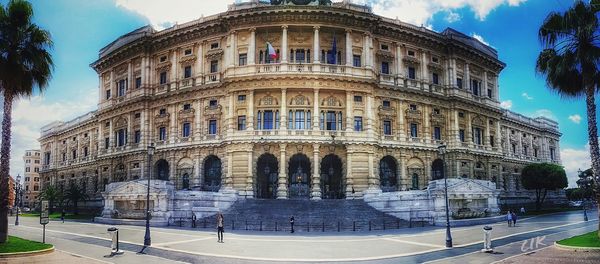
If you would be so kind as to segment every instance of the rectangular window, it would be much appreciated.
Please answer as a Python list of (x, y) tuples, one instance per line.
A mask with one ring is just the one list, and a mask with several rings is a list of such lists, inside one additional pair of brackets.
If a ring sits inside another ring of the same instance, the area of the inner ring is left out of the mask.
[(110, 145), (110, 141), (108, 137), (106, 137), (105, 140), (105, 149), (109, 149)]
[(362, 67), (361, 56), (359, 55), (353, 55), (353, 66), (356, 67)]
[(159, 60), (161, 62), (166, 62), (167, 60), (167, 56), (161, 56)]
[(382, 103), (383, 108), (390, 108), (391, 106), (391, 104), (389, 100), (384, 100)]
[(217, 42), (213, 43), (211, 43), (211, 49), (215, 49), (219, 48), (219, 43)]
[(117, 143), (119, 147), (124, 146), (126, 143), (126, 130), (124, 129), (119, 129), (117, 133)]
[(305, 129), (305, 113), (306, 112), (297, 110), (296, 112), (295, 110), (295, 125), (296, 129), (301, 129), (299, 130)]
[(355, 116), (354, 119), (354, 131), (362, 131), (363, 129), (363, 122), (362, 117), (358, 116)]
[(534, 157), (536, 157), (537, 159), (538, 155), (538, 149), (536, 148), (534, 148)]
[(123, 79), (118, 81), (118, 96), (121, 97), (125, 95), (126, 89), (126, 79)]
[(63, 152), (62, 155), (62, 161), (66, 161), (66, 152)]
[(473, 142), (478, 145), (482, 145), (481, 130), (480, 128), (473, 128)]
[(411, 123), (410, 126), (410, 134), (412, 138), (417, 138), (418, 136), (418, 128), (416, 123)]
[(76, 150), (72, 150), (72, 160), (75, 160), (77, 157), (77, 151)]
[(244, 102), (246, 99), (246, 95), (238, 95), (238, 102)]
[(457, 87), (462, 89), (463, 87), (463, 82), (462, 78), (457, 78), (456, 81)]
[(135, 87), (136, 89), (141, 87), (142, 78), (140, 77), (136, 77), (135, 82)]
[(141, 142), (141, 132), (140, 130), (136, 130), (134, 133), (134, 143), (136, 143), (136, 144)]
[(435, 85), (439, 84), (439, 77), (437, 73), (432, 73), (432, 80), (433, 84), (437, 84)]
[(273, 111), (269, 110), (265, 110), (263, 116), (263, 129), (266, 130), (272, 130), (273, 128), (274, 123), (273, 122)]
[(247, 54), (245, 53), (241, 54), (239, 54), (239, 66), (245, 66), (247, 63)]
[(555, 149), (553, 148), (548, 149), (550, 150), (550, 157), (551, 161), (555, 161)]
[(166, 115), (166, 110), (167, 109), (163, 108), (159, 110), (159, 115), (162, 116)]
[(183, 110), (190, 110), (191, 108), (191, 104), (184, 104), (183, 106)]
[(161, 72), (159, 76), (160, 76), (159, 84), (161, 84), (162, 85), (167, 83), (167, 72), (163, 71), (164, 72)]
[(218, 101), (216, 100), (210, 100), (209, 103), (209, 107), (213, 108), (216, 107), (217, 107), (218, 103)]
[(479, 86), (479, 82), (476, 80), (472, 80), (472, 87), (471, 85), (473, 95), (479, 96), (480, 95)]
[(50, 164), (50, 160), (51, 154), (50, 152), (45, 152), (44, 155), (44, 165), (48, 165)]
[(461, 142), (465, 142), (465, 131), (464, 129), (460, 129), (459, 132), (459, 138)]
[(193, 54), (192, 53), (192, 49), (186, 49), (184, 52), (184, 54), (185, 56)]
[(417, 109), (417, 105), (415, 104), (411, 104), (410, 103), (409, 108), (411, 111), (416, 111)]
[(416, 72), (414, 67), (408, 67), (408, 75), (409, 79), (414, 79), (412, 80), (416, 79)]
[[(25, 172), (30, 172), (30, 168), (28, 167), (26, 167)], [(27, 182), (27, 179), (26, 180)]]
[(434, 139), (437, 140), (441, 140), (441, 128), (439, 127), (434, 127)]
[(182, 131), (182, 135), (185, 139), (186, 138), (190, 136), (191, 128), (191, 124), (188, 122), (184, 123), (183, 122)]
[(213, 60), (212, 62), (211, 60), (210, 69), (210, 73), (214, 73), (218, 72), (218, 60)]
[(246, 130), (246, 116), (244, 115), (240, 116), (238, 116), (238, 130)]
[(512, 150), (513, 154), (516, 154), (516, 145), (514, 144), (512, 144)]
[(527, 156), (528, 154), (528, 147), (527, 146), (523, 146), (523, 155)]
[(326, 130), (336, 130), (336, 113), (333, 111), (328, 111), (326, 114)]
[(389, 63), (387, 62), (382, 62), (381, 65), (381, 73), (384, 74), (390, 74), (389, 65)]
[(184, 69), (184, 78), (190, 78), (192, 75), (192, 67), (190, 66), (186, 66)]
[(107, 100), (110, 99), (111, 95), (111, 90), (106, 90), (106, 98)]
[(383, 129), (384, 135), (391, 135), (392, 133), (392, 128), (391, 121), (387, 120), (384, 120), (383, 123)]
[(165, 141), (167, 137), (167, 134), (166, 127), (160, 127), (159, 130), (159, 141)]
[(217, 133), (217, 120), (209, 120), (209, 126), (208, 130), (209, 129), (208, 133), (211, 135), (216, 135)]
[(363, 97), (361, 96), (354, 96), (354, 102), (361, 103), (363, 101)]
[(87, 152), (89, 152), (88, 147), (84, 147), (83, 151), (84, 149), (84, 157), (87, 157), (89, 153)]
[(494, 136), (490, 135), (489, 141), (490, 139), (490, 145), (491, 147), (495, 147), (495, 143)]
[(407, 53), (408, 56), (415, 57), (415, 51), (411, 50), (408, 50)]
[(489, 99), (493, 98), (492, 91), (492, 89), (487, 89), (487, 94), (488, 98), (491, 98)]

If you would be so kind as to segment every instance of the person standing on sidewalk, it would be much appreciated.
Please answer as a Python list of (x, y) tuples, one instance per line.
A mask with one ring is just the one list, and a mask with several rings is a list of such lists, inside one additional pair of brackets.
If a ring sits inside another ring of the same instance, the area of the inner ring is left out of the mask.
[(224, 224), (224, 218), (221, 212), (218, 212), (217, 217), (217, 228), (218, 238), (218, 242), (223, 243)]
[(517, 216), (516, 213), (512, 212), (514, 213), (511, 214), (513, 223), (513, 227), (516, 227)]
[(63, 208), (61, 212), (61, 219), (62, 223), (64, 223), (66, 212), (65, 214), (65, 209)]
[(294, 221), (294, 217), (293, 215), (290, 219), (291, 231), (291, 233), (294, 233), (294, 225), (295, 219)]
[(507, 212), (506, 219), (507, 217), (508, 227), (511, 227), (512, 222), (512, 218), (513, 216), (511, 211), (510, 210)]

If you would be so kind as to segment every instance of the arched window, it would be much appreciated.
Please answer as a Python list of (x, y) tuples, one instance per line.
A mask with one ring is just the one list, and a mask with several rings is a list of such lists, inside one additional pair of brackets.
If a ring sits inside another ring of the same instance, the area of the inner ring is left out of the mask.
[(412, 189), (414, 190), (418, 190), (419, 188), (419, 177), (417, 173), (414, 173), (412, 176)]

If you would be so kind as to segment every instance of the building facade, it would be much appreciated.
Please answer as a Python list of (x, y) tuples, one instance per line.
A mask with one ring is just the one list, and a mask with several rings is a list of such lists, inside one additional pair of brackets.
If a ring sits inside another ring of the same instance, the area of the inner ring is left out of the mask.
[[(251, 1), (231, 5), (228, 11), (159, 31), (144, 27), (122, 36), (101, 50), (97, 61), (91, 64), (99, 76), (99, 102), (97, 110), (67, 122), (55, 122), (42, 128), (40, 141), (42, 160), (41, 176), (44, 185), (55, 185), (63, 189), (68, 184), (76, 184), (98, 200), (107, 184), (146, 178), (152, 171), (152, 178), (172, 182), (177, 190), (191, 189), (212, 192), (233, 189), (240, 197), (274, 199), (360, 199), (368, 189), (385, 192), (419, 190), (427, 188), (429, 181), (444, 178), (444, 170), (450, 178), (465, 178), (492, 181), (501, 192), (501, 201), (527, 201), (531, 195), (520, 187), (520, 170), (531, 162), (560, 163), (559, 132), (557, 122), (542, 117), (531, 118), (500, 108), (498, 77), (504, 66), (494, 49), (453, 29), (437, 32), (373, 14), (369, 8), (345, 2), (331, 4), (326, 1), (275, 1), (271, 4)], [(147, 147), (150, 143), (156, 146), (156, 154), (148, 162)], [(437, 152), (441, 144), (447, 146), (444, 162)]]
[(40, 177), (39, 173), (41, 168), (41, 154), (40, 150), (26, 150), (23, 159), (25, 165), (24, 167), (23, 198), (24, 196), (23, 205), (25, 207), (35, 208), (37, 204), (39, 193), (41, 189), (41, 184)]

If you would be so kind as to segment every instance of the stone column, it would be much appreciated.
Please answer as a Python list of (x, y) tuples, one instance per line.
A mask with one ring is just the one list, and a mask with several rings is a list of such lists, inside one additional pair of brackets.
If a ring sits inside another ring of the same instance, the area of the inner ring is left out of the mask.
[(125, 137), (126, 139), (126, 149), (127, 149), (131, 148), (131, 144), (133, 144), (133, 140), (132, 140), (134, 133), (132, 130), (132, 119), (133, 115), (130, 113), (128, 114), (127, 115), (127, 129)]
[(473, 144), (473, 130), (472, 126), (471, 113), (465, 113), (465, 118), (467, 118), (465, 136), (466, 137), (465, 139), (466, 143), (471, 144)]
[(366, 111), (367, 117), (367, 128), (368, 138), (371, 139), (374, 137), (373, 124), (374, 120), (373, 111), (373, 101), (374, 99), (372, 95), (370, 94), (368, 94), (366, 99), (367, 99), (367, 107)]
[(371, 149), (370, 151), (369, 149), (368, 158), (368, 189), (374, 189), (378, 188), (377, 183), (377, 179), (375, 178), (374, 169), (374, 154)]
[(229, 94), (228, 110), (227, 117), (227, 121), (228, 127), (227, 125), (227, 130), (226, 134), (230, 136), (233, 135), (234, 131), (234, 98), (235, 94), (233, 92)]
[(452, 57), (450, 60), (451, 61), (450, 70), (450, 81), (451, 87), (456, 87), (457, 85), (456, 81), (457, 77), (456, 70), (456, 59)]
[(353, 96), (352, 92), (348, 91), (346, 91), (346, 131), (349, 132), (353, 131), (353, 110), (352, 112), (353, 106)]
[(320, 48), (320, 42), (319, 31), (320, 27), (318, 26), (314, 26), (314, 36), (313, 51), (314, 59), (313, 63), (320, 63), (320, 57), (321, 53)]
[(427, 54), (424, 50), (422, 53), (421, 65), (422, 71), (422, 79), (425, 84), (425, 89), (427, 89), (429, 85), (430, 81), (429, 76), (428, 65), (427, 58)]
[(195, 175), (194, 176), (192, 182), (192, 187), (202, 187), (202, 175), (201, 164), (202, 160), (200, 155), (197, 155), (195, 159), (194, 166)]
[(365, 61), (365, 67), (370, 69), (371, 67), (372, 69), (371, 58), (371, 39), (369, 33), (365, 33), (364, 35), (363, 46)]
[(485, 137), (483, 141), (484, 145), (491, 147), (490, 135), (490, 130), (491, 128), (489, 124), (490, 120), (489, 117), (486, 117), (485, 120), (486, 124), (485, 125), (485, 131), (484, 133)]
[(353, 66), (353, 60), (352, 41), (352, 32), (350, 29), (346, 29), (346, 66)]
[(397, 43), (396, 46), (396, 53), (397, 63), (396, 61), (397, 68), (396, 72), (398, 76), (402, 78), (404, 76), (404, 72), (403, 67), (404, 69), (403, 60), (403, 56), (401, 44)]
[(280, 114), (280, 130), (286, 130), (288, 124), (287, 119), (288, 118), (287, 115), (288, 115), (287, 110), (287, 92), (286, 88), (282, 88), (281, 91), (281, 95)]
[(126, 85), (126, 93), (128, 93), (130, 88), (135, 86), (131, 85), (133, 77), (133, 67), (131, 59), (128, 63), (128, 69)]
[(428, 143), (434, 141), (432, 140), (431, 131), (432, 131), (431, 126), (430, 118), (431, 110), (430, 111), (431, 107), (432, 106), (426, 105), (423, 108), (424, 112), (424, 116), (423, 133), (423, 142)]
[(229, 150), (227, 152), (227, 171), (225, 179), (225, 187), (229, 189), (233, 188), (233, 151)]
[[(498, 148), (499, 152), (502, 152), (501, 139), (501, 131), (500, 120), (496, 120), (495, 122), (496, 126), (495, 146)], [(509, 138), (507, 138), (507, 141), (509, 141)], [(509, 144), (509, 142), (506, 143)]]
[[(110, 71), (110, 90), (111, 95), (109, 99), (107, 99), (107, 101), (115, 97), (116, 97), (116, 93), (115, 89), (116, 83), (114, 70), (112, 68)], [(105, 95), (104, 98), (106, 98)]]
[(176, 113), (177, 109), (175, 104), (172, 104), (170, 108), (170, 127), (168, 131), (169, 131), (168, 140), (169, 143), (174, 144), (177, 137), (178, 124), (177, 123), (177, 117)]
[(112, 152), (112, 151), (114, 144), (114, 137), (113, 126), (113, 122), (111, 118), (109, 121), (109, 128), (108, 135), (109, 141), (109, 145), (108, 152)]
[[(105, 149), (105, 144), (103, 132), (104, 128), (103, 127), (105, 122), (104, 121), (100, 121), (98, 127), (98, 142), (97, 140), (98, 148), (98, 152), (101, 152), (101, 150)], [(54, 149), (52, 149), (52, 152), (54, 153), (58, 152)], [(51, 161), (55, 161), (57, 159), (51, 159)], [(55, 146), (58, 144), (54, 144)], [(52, 163), (53, 162), (49, 163), (52, 164)]]
[(313, 130), (318, 130), (320, 129), (319, 125), (320, 123), (319, 116), (320, 118), (319, 107), (319, 89), (314, 89), (313, 109)]
[[(487, 71), (485, 70), (483, 71), (483, 75), (482, 88), (480, 94), (482, 96), (487, 97), (488, 85), (488, 78)], [(493, 99), (494, 94), (492, 94), (492, 98), (489, 99)]]
[(248, 117), (246, 121), (247, 123), (247, 130), (252, 131), (254, 130), (254, 90), (250, 90), (248, 94), (248, 110), (247, 115)]
[(346, 165), (346, 198), (349, 199), (354, 199), (354, 195), (353, 191), (354, 189), (354, 185), (352, 169), (352, 156), (353, 152), (349, 150), (347, 150)]
[[(196, 55), (196, 60), (194, 64), (194, 71), (196, 78), (200, 78), (203, 73), (202, 64), (203, 57), (202, 54), (202, 45), (201, 43), (197, 43), (196, 46), (197, 50)], [(197, 79), (195, 83), (199, 84), (202, 82), (201, 81)]]
[(312, 182), (311, 199), (314, 200), (319, 200), (321, 199), (320, 178), (320, 171), (319, 150), (319, 145), (317, 144), (313, 144), (313, 170), (311, 184)]
[(195, 105), (196, 110), (194, 114), (194, 124), (193, 128), (194, 128), (195, 141), (197, 141), (201, 139), (201, 133), (202, 135), (201, 126), (201, 122), (202, 112), (201, 114), (202, 108), (202, 99), (197, 99)]
[(400, 138), (400, 141), (405, 141), (406, 139), (406, 132), (405, 119), (403, 107), (403, 103), (402, 101), (398, 101), (397, 106), (398, 104), (398, 110), (397, 108), (398, 114), (398, 119), (399, 117), (398, 124), (398, 130), (399, 130), (398, 134)]
[(253, 185), (254, 187), (253, 181), (254, 177), (253, 176), (253, 167), (254, 163), (253, 158), (253, 151), (251, 148), (248, 152), (247, 174), (246, 179), (246, 197), (253, 197)]
[(470, 76), (469, 63), (465, 63), (464, 76), (463, 85), (465, 89), (470, 91), (471, 89)]
[(288, 61), (288, 27), (287, 25), (283, 25), (282, 28), (282, 42), (281, 59), (281, 63), (287, 63)]
[(170, 87), (171, 89), (175, 89), (176, 88), (177, 76), (177, 57), (178, 53), (177, 50), (171, 50), (170, 53), (171, 65), (169, 83), (170, 83)]
[(459, 129), (460, 131), (459, 124), (459, 112), (458, 110), (454, 110), (453, 115), (454, 113), (454, 117), (453, 128), (455, 134), (454, 138), (454, 142), (455, 140), (457, 146), (461, 145), (460, 138)]
[(250, 30), (250, 35), (248, 47), (248, 52), (247, 56), (248, 60), (248, 65), (253, 65), (257, 62), (255, 62), (256, 46), (256, 28), (252, 27)]
[(400, 172), (398, 176), (398, 190), (400, 191), (409, 189), (408, 188), (408, 177), (406, 169), (406, 159), (403, 157), (402, 156), (399, 160), (399, 168)]
[(287, 188), (288, 182), (287, 168), (286, 163), (286, 149), (287, 145), (285, 144), (281, 144), (279, 145), (280, 149), (279, 171), (278, 183), (277, 194), (277, 199), (287, 199), (288, 192)]

